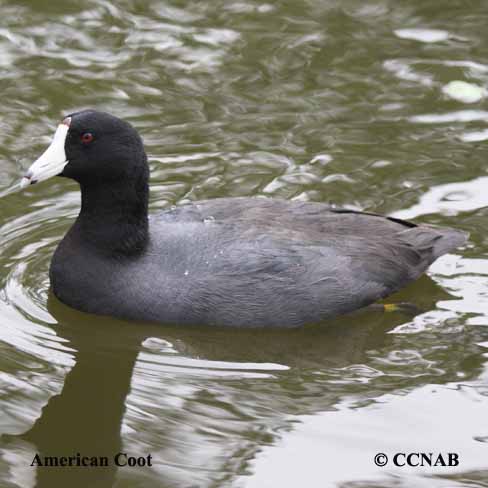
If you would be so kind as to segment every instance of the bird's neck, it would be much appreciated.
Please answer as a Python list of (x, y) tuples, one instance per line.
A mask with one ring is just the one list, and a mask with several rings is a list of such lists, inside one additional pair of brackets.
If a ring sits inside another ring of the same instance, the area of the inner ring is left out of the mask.
[(81, 209), (73, 229), (86, 244), (102, 253), (115, 256), (133, 256), (142, 252), (145, 248), (149, 239), (148, 222), (148, 200), (149, 192), (147, 178), (140, 178), (140, 180), (123, 180), (107, 183), (94, 183), (86, 184), (80, 183), (81, 189)]

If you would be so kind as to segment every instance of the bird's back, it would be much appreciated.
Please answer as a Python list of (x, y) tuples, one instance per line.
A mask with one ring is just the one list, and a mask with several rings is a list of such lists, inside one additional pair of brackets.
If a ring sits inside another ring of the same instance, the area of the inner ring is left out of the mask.
[(101, 262), (104, 283), (98, 286), (84, 282), (80, 288), (99, 297), (81, 301), (97, 308), (88, 311), (127, 318), (179, 324), (204, 324), (240, 327), (260, 326), (289, 327), (312, 323), (361, 308), (396, 291), (419, 277), (436, 258), (466, 242), (466, 234), (456, 230), (424, 226), (371, 214), (332, 208), (324, 204), (250, 198), (208, 200), (185, 205), (150, 217), (150, 241), (146, 252), (138, 258), (114, 266)]

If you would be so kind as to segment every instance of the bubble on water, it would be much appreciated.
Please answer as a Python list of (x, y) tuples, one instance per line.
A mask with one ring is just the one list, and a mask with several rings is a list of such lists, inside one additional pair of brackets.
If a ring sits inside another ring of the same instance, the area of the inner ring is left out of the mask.
[(314, 164), (319, 163), (325, 165), (332, 161), (333, 157), (328, 154), (317, 154), (310, 162), (310, 164)]
[(172, 354), (177, 353), (172, 343), (164, 339), (156, 337), (149, 337), (143, 341), (142, 346), (147, 349), (155, 352), (159, 352), (172, 353)]
[(262, 4), (257, 7), (257, 11), (260, 13), (267, 13), (272, 11), (276, 8), (273, 5), (269, 4)]
[(394, 74), (398, 78), (404, 80), (416, 82), (421, 84), (425, 86), (432, 86), (434, 82), (432, 75), (427, 73), (421, 73), (417, 71), (412, 67), (412, 63), (410, 61), (395, 59), (385, 60), (383, 64), (384, 69)]
[(442, 92), (447, 96), (457, 101), (465, 103), (475, 103), (479, 101), (487, 95), (487, 90), (483, 87), (473, 84), (458, 80), (454, 80), (442, 87)]
[(130, 100), (130, 96), (126, 91), (119, 88), (115, 88), (113, 91), (114, 95), (118, 98), (128, 100)]
[(484, 130), (468, 132), (462, 134), (458, 136), (460, 140), (464, 141), (465, 142), (479, 142), (483, 141), (488, 140), (488, 129), (482, 129)]
[(377, 160), (379, 161), (375, 161), (371, 166), (374, 168), (383, 168), (391, 165), (392, 164), (391, 161), (385, 160)]
[(409, 28), (405, 29), (398, 29), (394, 31), (395, 35), (401, 39), (405, 39), (414, 40), (425, 43), (432, 43), (439, 42), (447, 40), (450, 36), (449, 32), (442, 30), (435, 29), (415, 28)]
[(463, 110), (445, 113), (443, 114), (424, 114), (408, 117), (407, 121), (414, 123), (428, 124), (449, 123), (459, 122), (462, 123), (480, 121), (488, 121), (488, 111), (470, 109), (472, 110)]

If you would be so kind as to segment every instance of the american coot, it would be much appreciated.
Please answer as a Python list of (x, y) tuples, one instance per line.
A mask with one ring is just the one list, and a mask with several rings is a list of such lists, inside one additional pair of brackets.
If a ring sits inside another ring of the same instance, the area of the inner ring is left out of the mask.
[(195, 202), (148, 216), (148, 163), (141, 138), (130, 124), (107, 113), (88, 110), (70, 114), (58, 127), (51, 145), (30, 168), (20, 183), (23, 187), (56, 175), (74, 178), (81, 186), (81, 212), (55, 251), (51, 264), (50, 275), (53, 292), (64, 303), (82, 311), (130, 319), (177, 324), (206, 324), (239, 327), (292, 327), (316, 322), (361, 308), (396, 291), (419, 277), (435, 259), (463, 244), (468, 236), (462, 231), (417, 224), (371, 213), (334, 208), (324, 204), (259, 198), (225, 198)]

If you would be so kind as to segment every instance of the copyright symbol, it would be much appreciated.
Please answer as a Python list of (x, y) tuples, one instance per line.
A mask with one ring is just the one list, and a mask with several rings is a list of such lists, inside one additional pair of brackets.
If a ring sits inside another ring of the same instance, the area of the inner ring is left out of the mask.
[(374, 461), (376, 465), (382, 467), (387, 465), (388, 459), (387, 455), (383, 453), (379, 453), (375, 455), (374, 460)]

